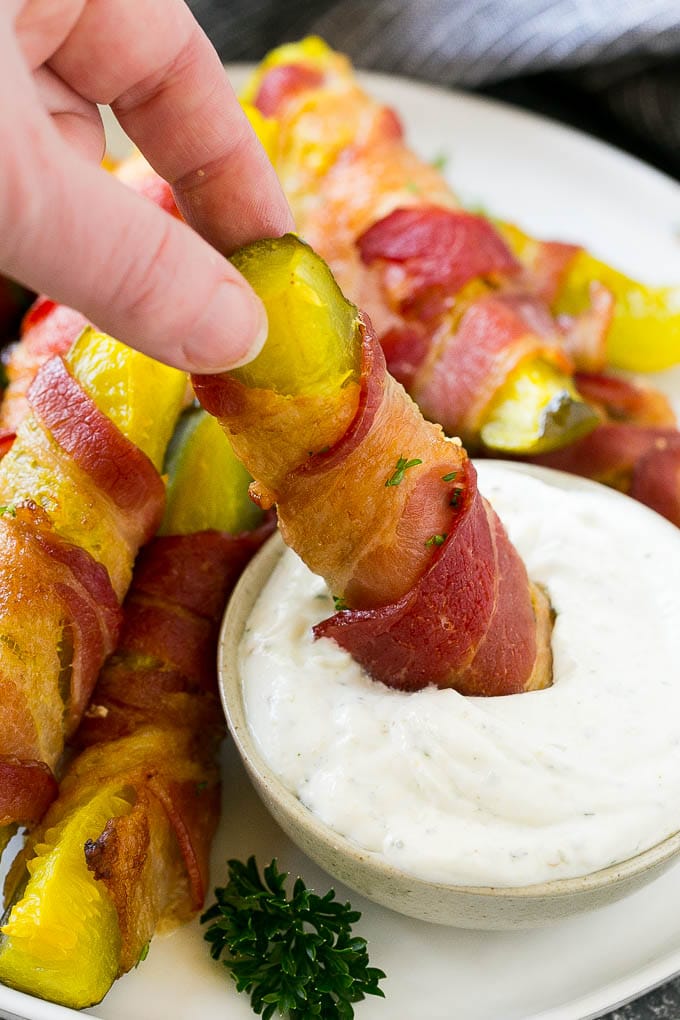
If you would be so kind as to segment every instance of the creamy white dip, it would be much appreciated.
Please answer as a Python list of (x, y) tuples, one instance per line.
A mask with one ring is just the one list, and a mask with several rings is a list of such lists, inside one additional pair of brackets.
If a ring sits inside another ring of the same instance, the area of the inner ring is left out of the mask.
[(553, 473), (529, 474), (521, 466), (478, 463), (480, 488), (496, 508), (533, 579), (547, 587), (557, 616), (553, 635), (554, 685), (547, 690), (496, 698), (471, 698), (433, 688), (406, 695), (372, 680), (330, 639), (314, 640), (311, 627), (334, 611), (325, 583), (287, 550), (254, 608), (240, 648), (246, 715), (260, 752), (288, 788), (321, 820), (360, 846), (379, 853), (401, 870), (427, 880), (474, 885), (515, 886), (582, 875), (633, 856), (680, 828), (680, 532), (640, 504), (600, 487)]

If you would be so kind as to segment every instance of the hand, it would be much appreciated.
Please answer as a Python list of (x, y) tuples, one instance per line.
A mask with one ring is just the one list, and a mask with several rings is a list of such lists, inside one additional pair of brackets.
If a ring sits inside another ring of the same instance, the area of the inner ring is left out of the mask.
[[(245, 362), (257, 354), (266, 336), (266, 316), (259, 300), (222, 254), (259, 237), (277, 236), (292, 228), (291, 216), (274, 173), (239, 106), (214, 49), (182, 0), (1, 0), (0, 11), (0, 145), (0, 272), (59, 301), (78, 308), (102, 329), (157, 359), (190, 371), (217, 372)], [(99, 167), (105, 141), (97, 104), (110, 104), (120, 123), (157, 171), (173, 185), (178, 205), (193, 230), (128, 189)]]

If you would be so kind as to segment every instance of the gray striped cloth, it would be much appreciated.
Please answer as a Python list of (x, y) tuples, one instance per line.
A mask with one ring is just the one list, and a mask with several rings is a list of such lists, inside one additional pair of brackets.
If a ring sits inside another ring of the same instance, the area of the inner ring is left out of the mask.
[[(521, 102), (527, 95), (503, 84), (517, 79), (534, 84), (533, 76), (542, 74), (535, 87), (540, 96), (532, 105), (608, 136), (615, 143), (626, 145), (626, 133), (643, 146), (639, 153), (680, 176), (680, 0), (369, 0), (214, 0), (187, 0), (225, 60), (257, 60), (271, 47), (311, 32), (320, 34), (334, 47), (347, 53), (358, 66), (417, 78), (440, 85), (473, 87)], [(603, 119), (610, 118), (614, 125), (609, 132)]]

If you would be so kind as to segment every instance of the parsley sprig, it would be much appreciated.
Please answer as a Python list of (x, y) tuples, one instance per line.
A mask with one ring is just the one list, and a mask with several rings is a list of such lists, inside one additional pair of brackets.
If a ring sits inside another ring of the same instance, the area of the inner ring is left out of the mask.
[(353, 1003), (363, 1000), (367, 994), (384, 996), (377, 983), (386, 976), (380, 969), (369, 967), (366, 940), (351, 935), (351, 925), (361, 917), (360, 913), (337, 901), (333, 889), (321, 897), (308, 889), (300, 877), (295, 881), (291, 898), (287, 898), (285, 888), (286, 874), (278, 871), (276, 860), (264, 869), (264, 883), (260, 877), (255, 858), (251, 856), (246, 863), (235, 860), (228, 861), (228, 885), (215, 889), (216, 901), (202, 916), (202, 922), (213, 922), (204, 934), (214, 960), (225, 954), (223, 963), (231, 972), (238, 990), (249, 992), (253, 1011), (267, 1020), (276, 1014), (290, 1016), (291, 1020), (349, 1020), (354, 1017)]
[(399, 485), (402, 481), (406, 471), (418, 465), (422, 464), (422, 460), (418, 458), (408, 459), (402, 456), (399, 456), (395, 469), (393, 473), (385, 482), (385, 487), (389, 487)]

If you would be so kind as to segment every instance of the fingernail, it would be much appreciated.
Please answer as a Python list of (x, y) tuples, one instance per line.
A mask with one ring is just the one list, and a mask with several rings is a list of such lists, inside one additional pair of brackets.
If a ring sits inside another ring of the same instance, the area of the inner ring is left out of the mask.
[(219, 373), (247, 364), (260, 353), (268, 336), (268, 324), (264, 305), (254, 292), (245, 286), (226, 281), (218, 286), (194, 334), (185, 344), (185, 353), (192, 364), (191, 371), (198, 373)]

